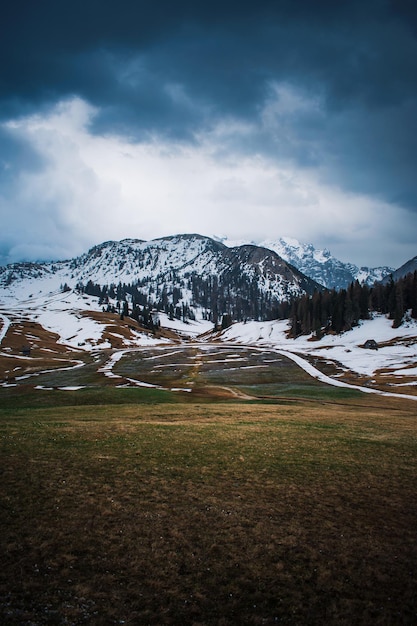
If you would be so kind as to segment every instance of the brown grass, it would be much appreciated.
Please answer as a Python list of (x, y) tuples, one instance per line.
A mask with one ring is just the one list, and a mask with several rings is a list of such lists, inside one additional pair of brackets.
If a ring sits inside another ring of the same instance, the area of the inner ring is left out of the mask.
[[(12, 380), (16, 377), (25, 374), (44, 370), (64, 367), (72, 363), (79, 356), (77, 351), (69, 350), (67, 346), (58, 343), (59, 335), (44, 329), (43, 327), (35, 322), (24, 320), (20, 320), (11, 325), (1, 345), (0, 364), (0, 380)], [(23, 348), (30, 346), (30, 355), (26, 356), (22, 353)]]
[(123, 341), (123, 339), (134, 342), (137, 337), (135, 333), (139, 332), (145, 335), (149, 335), (158, 339), (168, 338), (172, 341), (178, 341), (178, 335), (168, 329), (163, 328), (153, 331), (145, 328), (133, 319), (129, 317), (125, 317), (122, 321), (120, 315), (104, 312), (88, 311), (84, 311), (82, 315), (102, 324), (105, 329), (102, 336), (103, 341), (108, 341), (113, 349), (122, 349), (126, 345)]
[[(50, 369), (56, 369), (71, 365), (75, 359), (88, 359), (89, 355), (82, 350), (75, 350), (59, 342), (59, 335), (45, 329), (35, 322), (18, 318), (13, 321), (1, 345), (0, 364), (0, 380), (8, 381), (25, 374)], [(104, 325), (102, 341), (110, 344), (112, 349), (122, 349), (125, 345), (124, 340), (132, 341), (132, 345), (136, 337), (135, 332), (153, 335), (150, 331), (141, 327), (133, 320), (129, 318), (120, 321), (120, 315), (91, 311), (85, 311), (80, 314)], [(168, 330), (164, 329), (157, 333), (157, 338), (168, 338), (172, 340), (178, 339), (176, 335)], [(23, 356), (22, 348), (30, 346), (30, 356)]]
[(0, 470), (2, 568), (0, 572), (1, 620), (3, 624), (330, 624), (416, 624), (417, 510), (416, 506), (417, 432), (414, 402), (364, 397), (345, 401), (343, 405), (279, 405), (211, 404), (141, 405), (46, 408), (2, 412), (0, 423), (1, 445)]

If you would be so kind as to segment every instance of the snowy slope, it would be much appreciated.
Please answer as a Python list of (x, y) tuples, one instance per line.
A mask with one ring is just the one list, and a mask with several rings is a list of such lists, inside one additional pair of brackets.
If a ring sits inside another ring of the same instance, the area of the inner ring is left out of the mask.
[[(244, 308), (251, 305), (251, 300), (263, 297), (280, 301), (305, 293), (312, 293), (318, 285), (288, 264), (271, 250), (254, 246), (244, 246), (231, 249), (212, 239), (198, 235), (180, 235), (148, 241), (127, 239), (119, 242), (110, 241), (94, 247), (78, 258), (64, 262), (31, 264), (27, 263), (10, 265), (0, 269), (0, 302), (10, 302), (31, 296), (43, 295), (57, 291), (64, 285), (74, 289), (89, 282), (101, 285), (135, 284), (151, 303), (157, 303), (163, 291), (167, 302), (175, 304), (174, 289), (180, 290), (176, 297), (180, 304), (184, 302), (197, 309), (209, 309), (216, 297), (221, 303), (220, 314), (234, 305), (234, 299), (239, 297), (247, 300), (239, 305)], [(211, 290), (204, 302), (204, 292)], [(246, 310), (243, 315), (251, 315)]]
[[(164, 327), (189, 336), (196, 336), (213, 327), (213, 320), (220, 319), (224, 312), (231, 312), (238, 302), (241, 318), (253, 316), (251, 306), (259, 316), (263, 314), (257, 300), (262, 303), (268, 298), (269, 307), (276, 301), (313, 291), (316, 285), (281, 259), (272, 251), (253, 246), (245, 246), (231, 249), (209, 238), (196, 235), (179, 235), (150, 241), (127, 239), (119, 242), (109, 241), (95, 247), (76, 259), (51, 263), (22, 263), (0, 268), (0, 310), (4, 315), (2, 328), (5, 333), (9, 313), (13, 313), (13, 319), (27, 319), (38, 323), (46, 329), (58, 334), (62, 343), (74, 349), (110, 348), (108, 332), (98, 316), (89, 313), (102, 313), (103, 305), (98, 298), (86, 293), (88, 283), (101, 285), (135, 284), (138, 292), (146, 298), (150, 308), (165, 301), (165, 311), (171, 315), (160, 315)], [(119, 336), (120, 342), (127, 347), (155, 341), (148, 333), (129, 329), (130, 338)], [(117, 306), (117, 289), (113, 289), (109, 304)], [(189, 308), (187, 314), (180, 314), (185, 305)], [(129, 301), (130, 311), (133, 307), (133, 295)], [(211, 322), (203, 321), (209, 317)]]
[[(302, 244), (297, 239), (288, 237), (264, 240), (257, 245), (273, 250), (282, 258), (307, 276), (325, 287), (338, 289), (345, 288), (352, 282), (357, 280), (361, 283), (365, 283), (371, 286), (376, 281), (380, 281), (385, 276), (393, 272), (393, 268), (384, 266), (375, 268), (359, 267), (350, 263), (344, 263), (333, 256), (328, 249), (317, 249), (311, 244)], [(240, 241), (229, 240), (224, 236), (217, 239), (226, 245), (233, 247), (245, 243)]]
[[(345, 368), (362, 376), (373, 377), (378, 370), (389, 370), (390, 375), (395, 374), (402, 377), (417, 378), (417, 321), (412, 321), (396, 329), (392, 328), (392, 321), (382, 315), (375, 315), (373, 319), (364, 321), (352, 330), (338, 335), (327, 335), (319, 341), (313, 341), (307, 336), (301, 336), (294, 340), (287, 338), (288, 321), (251, 322), (235, 324), (222, 333), (222, 340), (262, 346), (268, 346), (294, 353), (324, 358), (341, 364)], [(380, 346), (378, 350), (364, 349), (363, 345), (367, 339), (374, 339)]]

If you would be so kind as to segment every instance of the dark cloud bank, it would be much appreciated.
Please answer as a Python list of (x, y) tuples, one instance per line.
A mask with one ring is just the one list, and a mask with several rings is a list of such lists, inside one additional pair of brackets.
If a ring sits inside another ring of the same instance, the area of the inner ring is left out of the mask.
[[(47, 109), (60, 100), (77, 95), (99, 108), (92, 131), (98, 134), (116, 132), (138, 141), (153, 135), (184, 142), (194, 142), (197, 133), (211, 129), (220, 119), (235, 119), (250, 123), (254, 130), (244, 141), (231, 138), (228, 149), (244, 154), (259, 153), (304, 167), (319, 167), (323, 181), (337, 185), (346, 191), (365, 193), (408, 210), (411, 217), (417, 210), (417, 12), (414, 1), (362, 0), (345, 2), (300, 0), (245, 2), (105, 2), (93, 0), (64, 3), (49, 0), (39, 3), (20, 0), (4, 6), (0, 29), (0, 117), (4, 121)], [(260, 117), (277, 84), (289, 86), (307, 102), (317, 102), (316, 106), (284, 111), (279, 122), (285, 127), (285, 136), (265, 134)], [(0, 148), (0, 160), (18, 159), (22, 168), (39, 168), (35, 155), (3, 133)], [(4, 170), (0, 182), (6, 184), (11, 174)]]

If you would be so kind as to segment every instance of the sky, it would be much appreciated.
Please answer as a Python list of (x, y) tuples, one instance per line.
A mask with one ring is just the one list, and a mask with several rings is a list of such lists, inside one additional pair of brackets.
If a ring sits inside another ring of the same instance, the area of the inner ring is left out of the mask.
[(414, 0), (293, 0), (221, 1), (159, 0), (153, 3), (136, 0), (39, 0), (15, 0), (2, 8), (0, 33), (0, 262), (69, 259), (104, 241), (131, 238), (147, 240), (183, 232), (260, 242), (286, 236), (330, 250), (337, 258), (360, 265), (397, 267), (417, 254), (417, 6)]

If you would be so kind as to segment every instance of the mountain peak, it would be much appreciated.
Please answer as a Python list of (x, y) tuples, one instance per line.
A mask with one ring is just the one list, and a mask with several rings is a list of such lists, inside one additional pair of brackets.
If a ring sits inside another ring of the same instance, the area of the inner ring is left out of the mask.
[[(305, 275), (320, 284), (330, 289), (338, 289), (345, 288), (352, 282), (358, 279), (360, 283), (373, 284), (392, 272), (394, 268), (386, 267), (369, 268), (365, 267), (360, 268), (350, 263), (344, 263), (333, 256), (328, 249), (316, 249), (312, 243), (303, 244), (293, 237), (284, 236), (277, 239), (268, 239), (260, 242), (258, 246), (273, 250), (288, 263), (292, 265)], [(229, 246), (235, 246), (236, 242), (223, 237), (223, 243)], [(239, 242), (240, 246), (245, 242)]]
[(304, 293), (310, 293), (322, 287), (290, 265), (271, 249), (250, 244), (229, 248), (219, 241), (196, 234), (180, 234), (147, 241), (132, 239), (105, 242), (92, 248), (86, 253), (75, 259), (57, 264), (28, 265), (24, 268), (6, 268), (0, 276), (0, 284), (7, 288), (10, 297), (20, 289), (29, 292), (59, 290), (61, 286), (84, 289), (88, 283), (91, 295), (121, 292), (119, 286), (123, 286), (123, 293), (128, 293), (133, 301), (167, 311), (180, 307), (216, 317), (227, 312), (235, 319), (255, 318), (263, 319), (275, 315), (278, 305)]

